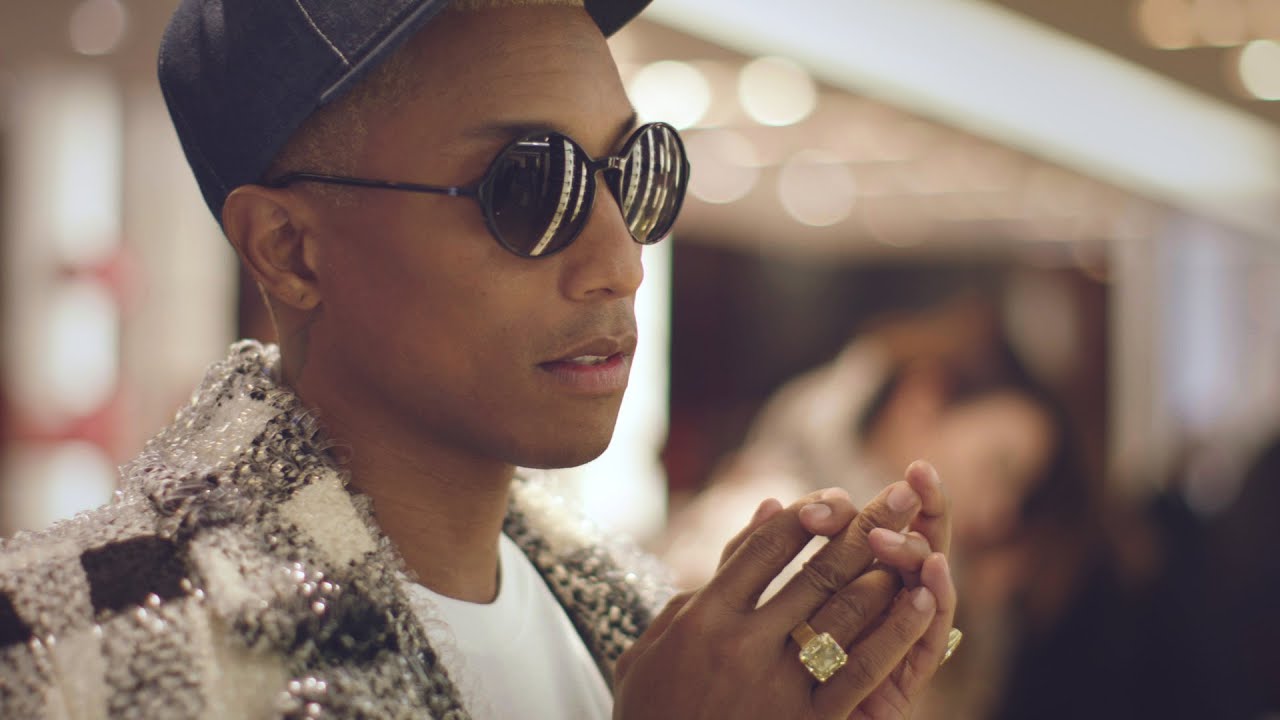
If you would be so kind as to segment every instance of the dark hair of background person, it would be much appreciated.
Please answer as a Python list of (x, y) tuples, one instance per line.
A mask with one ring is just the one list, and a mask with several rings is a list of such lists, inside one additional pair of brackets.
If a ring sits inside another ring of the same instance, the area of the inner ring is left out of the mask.
[(1249, 718), (1280, 717), (1280, 551), (1280, 521), (1280, 435), (1276, 435), (1259, 454), (1243, 476), (1237, 497), (1225, 510), (1211, 520), (1208, 527), (1207, 587), (1212, 589), (1210, 612), (1225, 625), (1220, 628), (1222, 661), (1234, 664), (1239, 681), (1241, 711)]

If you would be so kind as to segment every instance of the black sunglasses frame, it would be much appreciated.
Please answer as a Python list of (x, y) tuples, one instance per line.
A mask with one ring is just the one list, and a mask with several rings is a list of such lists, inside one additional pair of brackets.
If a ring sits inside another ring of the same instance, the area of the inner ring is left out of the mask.
[[(596, 174), (603, 171), (619, 180), (627, 158), (645, 133), (665, 130), (674, 141), (679, 151), (679, 170), (675, 203), (666, 227), (654, 233), (654, 239), (644, 242), (635, 237), (628, 222), (628, 231), (634, 241), (641, 244), (656, 244), (668, 235), (682, 208), (687, 189), (690, 166), (683, 142), (675, 128), (667, 123), (655, 122), (640, 126), (629, 135), (618, 154), (597, 159), (593, 158), (572, 138), (555, 131), (532, 133), (512, 141), (499, 150), (478, 183), (461, 186), (446, 186), (342, 176), (311, 172), (289, 172), (264, 184), (268, 187), (283, 188), (298, 182), (312, 182), (336, 185), (472, 198), (480, 205), (490, 234), (503, 248), (523, 258), (538, 259), (552, 256), (571, 246), (581, 234), (585, 223), (560, 246), (546, 253), (532, 255), (519, 250), (505, 239), (499, 229), (492, 205), (487, 201), (489, 187), (497, 175), (498, 166), (508, 151), (523, 143), (550, 138), (558, 138), (568, 143), (584, 161), (587, 169), (585, 180), (589, 185), (583, 215), (588, 218), (593, 208), (598, 185), (595, 179)], [(607, 186), (625, 215), (624, 201), (619, 195), (619, 184), (606, 181)]]

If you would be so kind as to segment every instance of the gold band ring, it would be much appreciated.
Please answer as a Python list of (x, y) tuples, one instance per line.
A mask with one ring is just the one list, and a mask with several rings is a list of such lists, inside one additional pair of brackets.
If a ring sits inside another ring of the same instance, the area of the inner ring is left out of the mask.
[(949, 632), (947, 639), (945, 652), (938, 666), (940, 666), (946, 663), (960, 644), (963, 638), (963, 634), (959, 629), (952, 627)]
[(801, 622), (791, 631), (790, 636), (801, 648), (799, 658), (811, 675), (820, 682), (825, 682), (848, 661), (847, 654), (837, 641), (828, 633), (816, 633), (807, 622)]

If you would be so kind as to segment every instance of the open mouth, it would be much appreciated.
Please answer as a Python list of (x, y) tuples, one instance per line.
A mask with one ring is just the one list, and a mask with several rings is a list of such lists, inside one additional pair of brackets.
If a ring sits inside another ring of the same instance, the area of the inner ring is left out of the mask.
[(571, 391), (591, 394), (614, 393), (625, 389), (630, 369), (630, 355), (622, 352), (618, 352), (608, 355), (585, 354), (540, 364), (539, 368), (548, 374), (560, 386)]

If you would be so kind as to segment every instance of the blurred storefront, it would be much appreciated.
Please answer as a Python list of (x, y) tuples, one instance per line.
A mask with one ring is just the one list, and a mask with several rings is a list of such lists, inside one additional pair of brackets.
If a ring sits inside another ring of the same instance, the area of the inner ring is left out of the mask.
[(229, 303), (235, 291), (234, 259), (202, 204), (179, 148), (154, 79), (154, 52), (165, 15), (163, 7), (93, 0), (6, 7), (0, 13), (0, 141), (3, 145), (3, 196), (0, 200), (1, 316), (0, 396), (3, 400), (3, 452), (0, 464), (0, 533), (43, 526), (56, 519), (109, 500), (116, 484), (116, 464), (131, 456), (154, 429), (167, 421), (235, 330)]
[[(982, 2), (806, 3), (801, 7), (658, 0), (648, 17), (611, 41), (639, 112), (681, 125), (697, 170), (675, 248), (675, 296), (672, 347), (675, 421), (702, 428), (718, 407), (727, 414), (704, 442), (696, 431), (674, 442), (708, 445), (673, 476), (676, 491), (695, 489), (718, 452), (731, 446), (753, 408), (786, 377), (829, 357), (874, 307), (889, 308), (891, 291), (853, 298), (841, 272), (874, 276), (873, 268), (1000, 267), (1014, 339), (1071, 386), (1099, 440), (1095, 452), (1117, 492), (1139, 493), (1161, 484), (1191, 444), (1215, 447), (1214, 457), (1244, 457), (1271, 422), (1278, 398), (1276, 305), (1280, 149), (1273, 106), (1189, 70), (1187, 86), (1168, 79), (1179, 70), (1169, 54), (1213, 46), (1227, 65), (1269, 34), (1265, 3), (1241, 3), (1233, 36), (1200, 3), (1110, 3), (1106, 22), (1081, 8), (1034, 2)], [(5, 12), (0, 88), (3, 115), (4, 467), (2, 530), (28, 527), (105, 498), (112, 464), (127, 456), (167, 416), (221, 345), (240, 331), (263, 333), (259, 315), (187, 174), (153, 80), (153, 53), (168, 5), (69, 0)], [(654, 289), (655, 366), (663, 366), (668, 300)], [(662, 446), (666, 409), (644, 409), (650, 451)], [(663, 488), (650, 488), (650, 518), (632, 528), (646, 535), (660, 526)], [(685, 387), (700, 388), (709, 406), (681, 419)], [(1196, 486), (1193, 495), (1207, 507), (1229, 501), (1229, 491)], [(47, 513), (29, 504), (30, 487), (62, 496)], [(654, 256), (649, 273), (659, 287), (671, 260)], [(650, 394), (666, 395), (666, 370), (654, 370)], [(722, 309), (695, 323), (711, 301), (702, 292), (723, 298)], [(1107, 52), (1037, 21), (1053, 24), (1107, 48)]]

